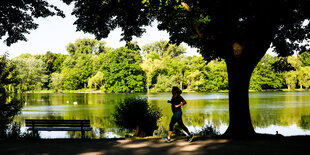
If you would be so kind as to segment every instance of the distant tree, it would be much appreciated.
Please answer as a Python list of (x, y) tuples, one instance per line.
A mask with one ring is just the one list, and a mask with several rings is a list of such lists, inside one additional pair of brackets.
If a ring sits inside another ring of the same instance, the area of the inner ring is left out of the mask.
[(299, 86), (301, 89), (305, 88), (307, 89), (309, 87), (310, 83), (310, 66), (305, 66), (307, 67), (301, 67), (296, 71), (297, 73), (297, 77)]
[(152, 82), (152, 80), (155, 75), (156, 71), (160, 69), (161, 65), (161, 60), (157, 59), (147, 58), (144, 60), (143, 61), (141, 65), (142, 70), (145, 72), (147, 88), (147, 93), (150, 93), (150, 89)]
[(88, 87), (91, 88), (94, 86), (94, 87), (96, 90), (98, 85), (100, 87), (103, 86), (104, 75), (103, 72), (99, 71), (98, 71), (95, 76), (91, 77), (88, 81)]
[(141, 92), (145, 90), (145, 77), (142, 69), (140, 65), (142, 61), (139, 51), (131, 50), (125, 47), (121, 47), (112, 51), (108, 51), (107, 53), (103, 54), (102, 61), (102, 67), (100, 70), (104, 73), (105, 79), (104, 85), (108, 92)]
[(76, 90), (81, 88), (82, 83), (79, 78), (77, 74), (78, 74), (76, 69), (64, 68), (61, 73), (64, 77), (63, 89), (64, 88), (66, 90)]
[(304, 50), (304, 46), (299, 46), (299, 43), (308, 38), (310, 34), (309, 24), (304, 25), (304, 21), (310, 18), (310, 0), (268, 0), (246, 1), (240, 0), (234, 1), (220, 0), (216, 1), (212, 0), (198, 0), (194, 1), (190, 0), (123, 0), (101, 0), (95, 1), (69, 0), (62, 0), (68, 4), (75, 1), (75, 10), (71, 13), (77, 17), (75, 24), (77, 25), (77, 30), (92, 33), (99, 39), (107, 37), (110, 31), (118, 27), (123, 28), (122, 40), (131, 41), (133, 35), (140, 37), (145, 31), (145, 26), (150, 25), (156, 18), (159, 30), (167, 30), (170, 35), (170, 41), (176, 43), (186, 42), (190, 46), (198, 48), (203, 57), (207, 60), (211, 60), (220, 57), (226, 61), (227, 67), (229, 86), (229, 112), (230, 120), (228, 128), (224, 135), (235, 137), (246, 137), (255, 135), (250, 115), (248, 94), (250, 79), (254, 68), (265, 54), (271, 44), (280, 56), (292, 55), (295, 50), (299, 51)]
[(84, 54), (80, 54), (79, 56), (78, 54), (77, 62), (74, 68), (76, 70), (78, 78), (82, 85), (81, 84), (80, 88), (86, 88), (87, 86), (88, 79), (92, 76), (93, 76), (93, 69), (92, 56), (90, 55)]
[(160, 61), (158, 69), (152, 79), (156, 83), (152, 89), (156, 92), (162, 92), (171, 91), (171, 87), (173, 86), (177, 86), (181, 87), (183, 83), (183, 80), (185, 80), (185, 76), (184, 76), (186, 65), (180, 62), (182, 60), (183, 56), (183, 55), (178, 56), (173, 58), (169, 55), (165, 55), (164, 57), (160, 58), (158, 53), (153, 52), (146, 56), (149, 57), (159, 58)]
[(302, 62), (300, 61), (299, 56), (288, 56), (288, 61), (295, 70), (300, 68), (302, 66)]
[(289, 71), (284, 74), (284, 78), (286, 82), (288, 89), (294, 89), (296, 88), (297, 80), (297, 72), (293, 70), (292, 70), (290, 71)]
[(224, 90), (228, 88), (228, 77), (226, 65), (225, 61), (215, 60), (213, 60), (207, 64), (208, 69), (207, 76), (207, 80), (206, 89), (209, 90), (213, 91)]
[(49, 75), (55, 71), (54, 68), (54, 64), (53, 66), (55, 59), (55, 58), (54, 54), (49, 51), (47, 52), (45, 53), (47, 54), (41, 55), (35, 55), (33, 56), (37, 59), (41, 59), (45, 64), (47, 68), (47, 74)]
[(184, 82), (186, 77), (185, 76), (185, 72), (188, 68), (188, 67), (183, 61), (185, 60), (184, 55), (180, 55), (178, 56), (173, 58), (170, 64), (169, 65), (170, 71), (169, 71), (173, 78), (174, 79), (175, 79), (177, 83), (178, 81), (179, 88), (182, 89), (183, 89), (184, 85), (183, 87), (183, 82)]
[(55, 89), (57, 91), (64, 89), (62, 88), (64, 83), (64, 78), (65, 78), (63, 74), (55, 72), (56, 73), (51, 74), (51, 81), (49, 85), (50, 85), (50, 88)]
[(166, 56), (171, 56), (169, 57), (173, 58), (185, 53), (186, 49), (186, 48), (181, 45), (172, 44), (165, 40), (161, 40), (159, 41), (155, 41), (157, 42), (147, 44), (142, 47), (142, 50), (144, 55), (149, 54), (153, 52), (157, 53), (162, 58)]
[(66, 48), (67, 48), (67, 50), (70, 55), (79, 54), (99, 54), (108, 50), (105, 46), (106, 43), (103, 41), (98, 41), (95, 39), (91, 39), (86, 38), (82, 39), (78, 39), (74, 42), (76, 43), (69, 43)]
[(278, 59), (276, 56), (272, 56), (268, 54), (266, 54), (260, 61), (254, 70), (252, 75), (251, 78), (250, 85), (250, 89), (254, 90), (273, 89), (278, 89), (282, 87), (285, 83), (283, 79), (283, 72), (278, 72), (274, 70), (273, 65), (274, 63), (278, 61)]
[(126, 47), (129, 49), (137, 51), (140, 51), (141, 49), (139, 46), (137, 41), (132, 41), (134, 42), (127, 42), (125, 46)]
[(16, 0), (2, 0), (0, 4), (0, 39), (5, 36), (6, 38), (4, 41), (6, 44), (8, 46), (20, 40), (27, 41), (25, 34), (30, 34), (29, 30), (34, 30), (38, 28), (38, 24), (34, 22), (34, 18), (41, 18), (41, 17), (45, 18), (51, 16), (57, 15), (58, 16), (65, 17), (62, 11), (55, 6), (50, 4), (45, 0), (22, 0), (24, 1)]
[(309, 54), (310, 50), (309, 52), (304, 52), (300, 54), (300, 59), (302, 63), (303, 66), (310, 66), (310, 52)]
[(86, 54), (74, 54), (76, 55), (71, 55), (66, 58), (63, 63), (63, 68), (61, 72), (65, 77), (64, 80), (64, 89), (69, 89), (74, 90), (84, 88), (86, 88), (88, 80), (94, 74), (93, 72), (93, 68), (92, 55)]
[(23, 91), (28, 90), (39, 90), (43, 88), (44, 83), (48, 82), (48, 78), (46, 65), (45, 64), (41, 59), (37, 59), (33, 57), (29, 57), (25, 58), (21, 57), (17, 57), (12, 59), (13, 62), (16, 66), (17, 77), (16, 77), (19, 82), (19, 89)]
[[(301, 54), (299, 54), (296, 56), (290, 56), (288, 57), (288, 61), (294, 69), (293, 71), (289, 71), (289, 72), (285, 74), (289, 77), (285, 77), (285, 78), (288, 83), (288, 78), (289, 80), (288, 87), (293, 89), (296, 87), (291, 85), (296, 84), (294, 85), (298, 84), (301, 89), (305, 86), (306, 87), (308, 87), (310, 73), (309, 72), (309, 66), (306, 66), (308, 57), (309, 55), (305, 52)], [(295, 80), (294, 82), (292, 81)]]
[(182, 60), (181, 62), (186, 65), (186, 69), (184, 75), (186, 77), (185, 84), (187, 85), (187, 89), (193, 91), (206, 91), (205, 85), (206, 87), (207, 70), (207, 66), (202, 56), (189, 56)]
[(53, 71), (59, 73), (60, 73), (62, 68), (63, 68), (63, 63), (66, 58), (68, 55), (60, 54), (62, 53), (56, 53), (58, 54), (54, 54), (55, 58), (54, 62), (53, 63)]
[(153, 88), (155, 92), (170, 92), (172, 87), (177, 85), (178, 83), (175, 81), (176, 80), (166, 75), (160, 74), (157, 76), (157, 81)]

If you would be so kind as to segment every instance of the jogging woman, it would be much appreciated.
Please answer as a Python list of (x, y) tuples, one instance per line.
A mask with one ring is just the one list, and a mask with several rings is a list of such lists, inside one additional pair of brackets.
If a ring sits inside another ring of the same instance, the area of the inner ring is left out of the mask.
[(180, 94), (183, 92), (177, 87), (173, 87), (172, 90), (172, 99), (167, 102), (171, 104), (171, 110), (172, 108), (173, 115), (170, 122), (169, 127), (169, 131), (168, 136), (166, 139), (167, 142), (169, 142), (172, 140), (170, 139), (173, 132), (173, 128), (176, 122), (178, 122), (179, 126), (187, 133), (188, 137), (188, 141), (191, 142), (193, 138), (193, 136), (189, 131), (188, 129), (184, 124), (182, 120), (182, 111), (181, 106), (182, 106), (186, 104), (186, 102)]

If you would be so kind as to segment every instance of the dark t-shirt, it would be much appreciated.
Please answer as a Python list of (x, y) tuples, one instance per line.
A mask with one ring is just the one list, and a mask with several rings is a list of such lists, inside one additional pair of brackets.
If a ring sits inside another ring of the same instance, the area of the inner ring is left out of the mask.
[(177, 108), (175, 108), (175, 105), (177, 105), (181, 103), (181, 101), (183, 101), (184, 100), (182, 96), (179, 95), (173, 98), (173, 96), (171, 100), (171, 105), (172, 111), (173, 113), (178, 111), (182, 111), (181, 106)]

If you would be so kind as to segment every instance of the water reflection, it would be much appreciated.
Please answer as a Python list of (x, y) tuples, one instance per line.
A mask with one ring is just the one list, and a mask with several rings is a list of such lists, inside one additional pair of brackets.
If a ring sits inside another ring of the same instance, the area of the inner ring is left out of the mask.
[[(162, 109), (163, 115), (159, 122), (160, 130), (156, 133), (165, 133), (168, 129), (171, 113), (170, 105), (166, 101), (172, 97), (170, 93), (149, 94), (93, 94), (87, 93), (65, 94), (48, 94), (41, 93), (37, 94), (25, 94), (25, 104), (20, 115), (15, 118), (15, 121), (20, 123), (24, 126), (25, 119), (90, 119), (93, 132), (87, 132), (87, 136), (93, 138), (100, 138), (123, 137), (133, 133), (117, 128), (113, 122), (111, 114), (114, 112), (114, 106), (128, 96), (137, 95), (148, 98), (150, 104), (155, 104)], [(287, 130), (286, 135), (310, 135), (310, 92), (263, 92), (259, 93), (250, 93), (250, 108), (253, 125), (257, 132), (275, 134), (275, 130), (280, 133)], [(229, 122), (228, 97), (228, 93), (185, 93), (181, 95), (189, 102), (183, 109), (183, 122), (193, 131), (198, 130), (207, 124), (213, 124), (222, 134), (226, 129)], [(64, 134), (56, 132), (48, 132), (41, 135), (46, 138), (50, 137), (54, 138)], [(80, 137), (81, 132), (65, 132), (64, 137)]]

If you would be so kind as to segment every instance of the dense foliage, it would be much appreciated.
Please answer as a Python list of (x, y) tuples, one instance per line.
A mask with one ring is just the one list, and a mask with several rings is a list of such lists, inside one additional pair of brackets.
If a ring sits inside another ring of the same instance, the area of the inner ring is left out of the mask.
[(65, 17), (62, 11), (55, 6), (50, 4), (45, 0), (2, 0), (0, 4), (0, 38), (5, 37), (4, 43), (9, 46), (14, 43), (20, 40), (27, 41), (25, 34), (29, 34), (29, 31), (38, 28), (38, 24), (34, 22), (34, 18), (46, 17), (51, 16), (57, 15), (58, 16)]
[(145, 137), (146, 136), (152, 136), (154, 131), (158, 128), (157, 125), (157, 120), (163, 115), (157, 106), (148, 104), (147, 99), (145, 98), (139, 98), (133, 97), (131, 98), (125, 98), (123, 102), (121, 102), (117, 105), (114, 113), (113, 114), (115, 123), (119, 126), (123, 128), (131, 130), (135, 130), (135, 136)]
[[(103, 46), (106, 44), (100, 44), (100, 49), (105, 49), (100, 52), (70, 52), (70, 55), (58, 54), (48, 52), (43, 55), (39, 55), (23, 54), (11, 60), (11, 66), (8, 77), (13, 81), (5, 86), (6, 90), (11, 92), (41, 90), (46, 90), (48, 89), (58, 91), (83, 89), (86, 88), (103, 92), (166, 92), (170, 91), (172, 86), (178, 86), (187, 91), (197, 91), (201, 92), (210, 91), (219, 91), (228, 89), (228, 78), (226, 65), (225, 61), (218, 59), (212, 61), (207, 64), (202, 56), (184, 56), (185, 48), (181, 45), (177, 46), (162, 40), (144, 46), (140, 51), (138, 47), (133, 50), (128, 47), (122, 47), (117, 49), (113, 49)], [(306, 51), (296, 56), (282, 57), (273, 56), (266, 54), (258, 64), (253, 72), (250, 84), (250, 89), (259, 91), (269, 89), (292, 89), (299, 88), (308, 89), (310, 86), (310, 53)], [(87, 40), (92, 39), (78, 39), (75, 44), (69, 43), (68, 47), (72, 46), (73, 49), (78, 49), (74, 45), (81, 49), (92, 49), (84, 46), (93, 46), (93, 44), (88, 44)], [(286, 58), (291, 69), (285, 70), (278, 70), (274, 65)], [(81, 44), (81, 40), (85, 41)], [(172, 51), (167, 49), (174, 49)], [(95, 40), (92, 41), (99, 43)]]
[(9, 125), (13, 120), (14, 116), (18, 114), (20, 112), (21, 106), (20, 102), (16, 99), (8, 99), (8, 94), (4, 87), (12, 82), (12, 75), (11, 73), (13, 68), (12, 64), (8, 59), (7, 61), (6, 56), (1, 56), (0, 59), (0, 139), (2, 138), (6, 138), (7, 136), (7, 132), (6, 132)]

